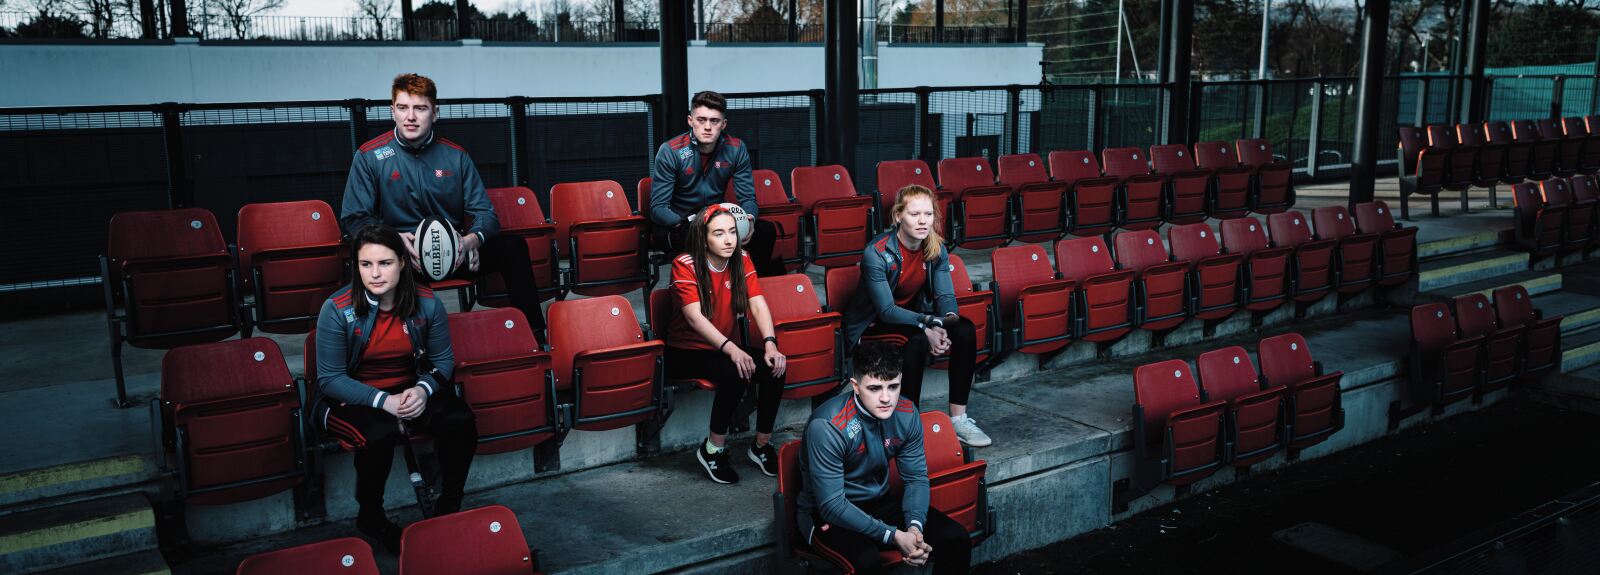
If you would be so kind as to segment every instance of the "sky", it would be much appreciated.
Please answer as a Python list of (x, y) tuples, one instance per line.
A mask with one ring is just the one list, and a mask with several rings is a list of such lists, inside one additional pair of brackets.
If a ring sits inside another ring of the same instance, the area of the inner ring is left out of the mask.
[[(283, 9), (270, 14), (282, 16), (348, 16), (353, 15), (356, 3), (352, 0), (285, 0)], [(510, 0), (473, 0), (473, 4), (480, 12), (491, 13), (499, 11), (503, 6), (514, 3)], [(395, 0), (393, 17), (399, 17), (400, 0)], [(418, 6), (429, 0), (414, 0), (413, 5)], [(192, 4), (202, 2), (204, 0), (188, 0)], [(536, 4), (536, 0), (525, 3)]]

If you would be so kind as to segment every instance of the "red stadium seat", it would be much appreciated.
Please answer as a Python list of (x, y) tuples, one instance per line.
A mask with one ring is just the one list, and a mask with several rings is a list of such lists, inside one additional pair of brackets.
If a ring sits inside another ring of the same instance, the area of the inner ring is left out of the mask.
[[(788, 359), (783, 398), (790, 399), (810, 397), (834, 391), (847, 379), (843, 366), (844, 347), (841, 312), (825, 312), (809, 277), (802, 273), (782, 276), (759, 278), (764, 298), (771, 313), (774, 331), (779, 347)], [(752, 316), (746, 313), (746, 341), (759, 341), (760, 334)]]
[(1560, 125), (1568, 140), (1577, 150), (1570, 166), (1571, 171), (1583, 174), (1593, 174), (1600, 169), (1600, 134), (1590, 133), (1585, 117), (1569, 117), (1563, 118)]
[(1189, 317), (1188, 294), (1190, 262), (1186, 261), (1170, 261), (1165, 245), (1154, 230), (1118, 233), (1114, 238), (1115, 253), (1119, 268), (1134, 271), (1135, 310), (1136, 323), (1143, 329), (1151, 331), (1163, 331), (1177, 326)]
[(1376, 267), (1380, 235), (1358, 233), (1353, 220), (1344, 206), (1334, 205), (1313, 209), (1313, 218), (1318, 238), (1333, 240), (1339, 244), (1336, 254), (1337, 283), (1334, 289), (1342, 293), (1358, 293), (1371, 287), (1375, 280), (1374, 275)]
[[(1468, 193), (1473, 184), (1476, 175), (1474, 171), (1477, 165), (1479, 149), (1474, 146), (1461, 145), (1453, 128), (1445, 125), (1431, 125), (1426, 128), (1426, 133), (1429, 149), (1445, 155), (1443, 177), (1441, 183), (1443, 189), (1459, 192), (1461, 197), (1461, 212), (1469, 212)], [(1435, 197), (1435, 215), (1437, 215), (1437, 197)]]
[(1392, 286), (1406, 283), (1417, 274), (1417, 227), (1403, 227), (1396, 223), (1386, 203), (1381, 200), (1356, 204), (1355, 211), (1357, 232), (1361, 234), (1375, 234), (1379, 236), (1377, 281), (1379, 285)]
[[(805, 534), (799, 531), (797, 522), (798, 502), (803, 480), (799, 460), (803, 446), (802, 441), (797, 440), (779, 445), (777, 468), (777, 488), (773, 494), (774, 506), (774, 526), (778, 559), (781, 563), (778, 573), (807, 572), (835, 565), (812, 550)], [(898, 550), (879, 551), (883, 560), (882, 567), (888, 569), (903, 562), (903, 557)]]
[(325, 298), (349, 280), (349, 270), (336, 212), (320, 199), (295, 202), (247, 204), (238, 213), (238, 233), (237, 254), (246, 285), (253, 289), (254, 298), (252, 327), (268, 333), (304, 333), (312, 329)]
[(1078, 313), (1077, 337), (1086, 341), (1107, 342), (1120, 338), (1132, 330), (1135, 313), (1132, 285), (1135, 273), (1130, 270), (1117, 270), (1108, 245), (1099, 237), (1060, 239), (1055, 245), (1056, 260), (1062, 278), (1080, 287), (1075, 296)]
[(1292, 165), (1288, 162), (1278, 161), (1273, 155), (1270, 140), (1262, 139), (1236, 140), (1236, 149), (1239, 154), (1241, 164), (1255, 169), (1250, 198), (1250, 211), (1258, 213), (1277, 213), (1289, 209), (1295, 202)]
[(1448, 151), (1439, 150), (1428, 145), (1426, 132), (1419, 128), (1403, 126), (1398, 129), (1399, 133), (1399, 140), (1397, 144), (1398, 163), (1400, 170), (1402, 218), (1409, 219), (1409, 196), (1414, 195), (1425, 195), (1429, 197), (1434, 215), (1439, 216), (1438, 196), (1443, 190), (1444, 178), (1451, 155)]
[(344, 537), (258, 554), (246, 558), (238, 567), (235, 575), (281, 575), (291, 573), (311, 574), (334, 573), (341, 575), (380, 575), (370, 546), (363, 540), (353, 537)]
[(940, 410), (921, 413), (923, 432), (923, 444), (930, 487), (930, 507), (937, 509), (963, 526), (976, 543), (992, 533), (993, 521), (988, 512), (985, 474), (987, 465), (985, 460), (970, 461), (972, 453), (962, 448), (949, 416)]
[(407, 525), (402, 534), (399, 561), (399, 575), (488, 575), (531, 574), (540, 572), (538, 555), (529, 546), (516, 515), (508, 508), (498, 505), (483, 507), (435, 517)]
[[(772, 223), (776, 229), (776, 239), (774, 245), (774, 256), (780, 257), (788, 269), (804, 261), (800, 246), (800, 239), (802, 206), (793, 200), (785, 190), (777, 172), (766, 169), (757, 169), (752, 171), (752, 176), (758, 209), (758, 219)], [(729, 202), (738, 203), (730, 180), (726, 192), (725, 199)]]
[(1069, 187), (1065, 182), (1051, 180), (1044, 162), (1036, 153), (1004, 155), (998, 159), (999, 184), (1015, 188), (1017, 223), (1012, 234), (1017, 241), (1032, 242), (1051, 241), (1059, 238), (1066, 233), (1067, 194)]
[[(1000, 333), (994, 295), (991, 290), (979, 290), (971, 280), (964, 262), (959, 256), (952, 253), (950, 259), (952, 281), (957, 301), (958, 314), (974, 323), (976, 339), (979, 346), (975, 360), (979, 366), (1001, 348)], [(932, 366), (939, 369), (945, 368), (948, 363), (948, 356), (935, 356)]]
[(1541, 134), (1536, 120), (1517, 120), (1511, 124), (1512, 131), (1516, 141), (1524, 143), (1531, 148), (1529, 155), (1528, 179), (1537, 180), (1547, 179), (1553, 176), (1557, 168), (1556, 164), (1559, 153), (1560, 140), (1556, 137), (1547, 137)]
[(1224, 415), (1227, 404), (1223, 400), (1208, 401), (1203, 395), (1186, 361), (1175, 359), (1139, 366), (1134, 373), (1134, 437), (1138, 475), (1174, 485), (1187, 485), (1210, 475), (1220, 468), (1224, 454)]
[(1204, 320), (1220, 320), (1230, 315), (1239, 307), (1242, 289), (1240, 269), (1242, 262), (1242, 254), (1223, 254), (1216, 232), (1203, 222), (1176, 226), (1168, 228), (1168, 238), (1174, 258), (1191, 263), (1190, 283), (1191, 307), (1193, 317)]
[(1491, 208), (1496, 205), (1494, 189), (1505, 177), (1505, 164), (1507, 150), (1505, 144), (1492, 142), (1486, 136), (1484, 127), (1479, 124), (1456, 124), (1455, 129), (1456, 139), (1464, 146), (1472, 146), (1478, 149), (1478, 160), (1473, 172), (1473, 186), (1491, 189)]
[(1221, 222), (1222, 245), (1225, 252), (1243, 256), (1244, 280), (1242, 306), (1253, 311), (1268, 311), (1274, 309), (1286, 301), (1291, 291), (1291, 279), (1290, 268), (1294, 253), (1292, 248), (1282, 247), (1271, 247), (1265, 227), (1256, 218), (1237, 218)]
[(1483, 371), (1481, 390), (1486, 391), (1506, 386), (1519, 377), (1519, 361), (1522, 348), (1524, 328), (1520, 326), (1498, 326), (1493, 307), (1488, 297), (1480, 293), (1455, 297), (1453, 305), (1459, 335), (1464, 338), (1483, 338), (1483, 355), (1480, 360)]
[[(665, 341), (665, 334), (681, 311), (670, 289), (656, 289), (651, 292), (647, 307), (649, 323), (654, 334), (654, 339)], [(710, 391), (714, 391), (716, 387), (715, 383), (706, 379), (691, 379), (687, 380), (668, 380), (666, 384), (678, 387), (692, 387)]]
[(1264, 389), (1248, 353), (1243, 347), (1231, 346), (1201, 354), (1196, 362), (1202, 389), (1210, 400), (1227, 402), (1227, 428), (1228, 459), (1235, 467), (1247, 467), (1270, 457), (1283, 447), (1283, 416), (1285, 387), (1279, 386)]
[(1519, 140), (1515, 137), (1511, 124), (1503, 121), (1484, 122), (1485, 137), (1489, 143), (1505, 146), (1504, 173), (1501, 182), (1507, 184), (1515, 184), (1523, 181), (1530, 176), (1532, 146), (1531, 142)]
[[(860, 270), (859, 266), (852, 265), (843, 267), (827, 268), (825, 274), (825, 292), (827, 299), (827, 309), (842, 314), (847, 308), (860, 282)], [(906, 338), (898, 334), (889, 334), (864, 335), (861, 341), (880, 341), (903, 347), (906, 343)]]
[(568, 261), (566, 288), (571, 292), (589, 296), (615, 295), (634, 290), (644, 290), (654, 283), (655, 267), (648, 262), (648, 222), (644, 217), (633, 214), (621, 185), (613, 180), (561, 183), (553, 186), (550, 193), (551, 217), (555, 225), (559, 251)]
[[(637, 180), (635, 188), (635, 204), (636, 208), (632, 213), (645, 218), (650, 226), (654, 226), (654, 222), (648, 222), (653, 182), (652, 178), (647, 177)], [(653, 252), (665, 252), (669, 247), (664, 245), (656, 233), (649, 233), (646, 240), (649, 250)], [(659, 260), (655, 260), (654, 264), (659, 265)]]
[[(525, 186), (504, 188), (491, 188), (486, 190), (501, 228), (500, 233), (523, 238), (528, 248), (530, 263), (541, 300), (546, 300), (561, 293), (563, 288), (557, 255), (556, 227), (549, 223), (534, 192)], [(486, 306), (503, 307), (510, 305), (504, 278), (498, 273), (486, 273), (479, 281), (478, 302)], [(641, 180), (648, 198), (648, 178)]]
[(159, 401), (164, 452), (161, 465), (175, 472), (177, 497), (182, 502), (210, 505), (234, 503), (264, 497), (301, 484), (306, 477), (305, 439), (299, 386), (289, 372), (278, 345), (270, 339), (258, 337), (177, 347), (163, 356)]
[(1515, 240), (1535, 258), (1540, 258), (1557, 254), (1565, 245), (1566, 224), (1568, 215), (1568, 207), (1547, 205), (1543, 201), (1538, 182), (1529, 181), (1513, 185)]
[(1202, 222), (1210, 212), (1209, 208), (1214, 202), (1210, 194), (1212, 175), (1211, 170), (1197, 169), (1193, 158), (1183, 144), (1154, 145), (1149, 150), (1154, 173), (1166, 176), (1167, 180), (1164, 202), (1165, 210), (1163, 217), (1169, 223), (1180, 224)]
[(1497, 317), (1502, 327), (1521, 327), (1525, 329), (1522, 350), (1522, 376), (1527, 379), (1534, 379), (1553, 371), (1559, 371), (1561, 360), (1561, 324), (1563, 317), (1559, 315), (1548, 317), (1533, 307), (1531, 297), (1522, 285), (1514, 285), (1494, 290), (1493, 297)]
[(614, 295), (555, 302), (547, 309), (556, 388), (560, 392), (572, 392), (574, 400), (568, 428), (592, 431), (600, 431), (621, 428), (650, 419), (664, 410), (662, 365), (663, 341), (646, 341), (630, 304), (624, 297)]
[(1338, 245), (1335, 241), (1315, 238), (1303, 213), (1293, 210), (1269, 215), (1267, 225), (1275, 246), (1294, 249), (1291, 272), (1291, 283), (1295, 300), (1302, 302), (1316, 301), (1332, 292), (1335, 280), (1334, 269), (1335, 251)]
[[(1576, 198), (1570, 181), (1562, 178), (1553, 178), (1539, 182), (1543, 202), (1546, 206), (1566, 208), (1567, 214), (1566, 223), (1563, 234), (1562, 251), (1569, 253), (1583, 253), (1594, 241), (1595, 212), (1597, 203), (1592, 200), (1583, 201)], [(1593, 181), (1587, 176), (1575, 176), (1586, 180)]]
[(876, 207), (871, 197), (858, 195), (849, 174), (842, 165), (811, 167), (803, 166), (792, 169), (791, 180), (795, 197), (803, 207), (803, 217), (806, 233), (807, 261), (825, 267), (847, 266), (859, 262), (863, 248), (873, 235)]
[(1119, 216), (1116, 195), (1118, 179), (1102, 175), (1100, 166), (1093, 153), (1088, 151), (1054, 151), (1049, 154), (1050, 171), (1054, 179), (1067, 185), (1067, 232), (1082, 237), (1109, 233), (1115, 226)]
[(899, 190), (910, 185), (918, 185), (933, 191), (938, 210), (943, 219), (935, 223), (937, 231), (948, 238), (952, 213), (951, 204), (953, 195), (951, 191), (939, 189), (932, 170), (921, 159), (880, 161), (877, 166), (877, 191), (880, 226), (885, 229), (893, 224), (893, 206), (897, 199)]
[(1065, 348), (1071, 343), (1074, 325), (1072, 299), (1076, 284), (1058, 278), (1043, 247), (1032, 244), (997, 249), (993, 251), (994, 280), (991, 289), (996, 293), (1002, 325), (1009, 337), (1011, 350), (1025, 353), (1052, 353)]
[(1580, 173), (1569, 179), (1575, 211), (1585, 204), (1592, 206), (1596, 212), (1590, 216), (1596, 228), (1590, 231), (1591, 237), (1590, 245), (1600, 242), (1600, 177)]
[(453, 378), (462, 391), (462, 397), (476, 416), (479, 442), (478, 453), (501, 453), (530, 448), (557, 436), (561, 432), (551, 355), (541, 349), (522, 312), (513, 307), (450, 314), (449, 326), (456, 364)]
[(1199, 168), (1211, 170), (1213, 174), (1214, 191), (1210, 198), (1208, 213), (1212, 218), (1227, 219), (1245, 215), (1249, 209), (1251, 178), (1255, 171), (1250, 167), (1240, 165), (1234, 148), (1230, 143), (1219, 141), (1197, 142), (1193, 148), (1196, 162)]
[(107, 253), (100, 258), (104, 302), (107, 313), (118, 405), (127, 405), (121, 355), (123, 343), (146, 349), (170, 349), (180, 345), (216, 341), (240, 332), (243, 324), (235, 291), (235, 265), (213, 215), (207, 209), (192, 208), (171, 210), (124, 212), (112, 217), (109, 225)]
[(1411, 338), (1409, 359), (1410, 373), (1408, 384), (1414, 405), (1437, 404), (1442, 405), (1466, 398), (1476, 390), (1481, 372), (1479, 361), (1484, 341), (1482, 337), (1458, 337), (1454, 319), (1448, 306), (1442, 303), (1430, 303), (1413, 307), (1410, 313)]
[(1581, 159), (1582, 147), (1586, 134), (1568, 135), (1561, 119), (1538, 119), (1537, 124), (1543, 140), (1554, 140), (1556, 147), (1556, 159), (1553, 174), (1563, 177), (1569, 177), (1577, 173), (1578, 165)]
[(1164, 212), (1163, 200), (1166, 177), (1151, 173), (1147, 155), (1139, 147), (1106, 148), (1102, 152), (1105, 174), (1118, 179), (1118, 198), (1117, 203), (1120, 213), (1117, 227), (1130, 230), (1152, 229), (1161, 225)]
[(1258, 354), (1264, 387), (1285, 386), (1287, 390), (1288, 408), (1286, 408), (1289, 448), (1302, 449), (1325, 440), (1344, 426), (1340, 382), (1344, 372), (1324, 373), (1321, 363), (1314, 360), (1303, 337), (1297, 333), (1289, 333), (1263, 339), (1259, 342)]
[(1010, 241), (1011, 223), (1011, 209), (1013, 190), (1008, 186), (996, 184), (994, 172), (985, 157), (967, 157), (940, 160), (938, 167), (940, 188), (952, 193), (953, 217), (953, 245), (972, 249), (983, 249), (1006, 244)]

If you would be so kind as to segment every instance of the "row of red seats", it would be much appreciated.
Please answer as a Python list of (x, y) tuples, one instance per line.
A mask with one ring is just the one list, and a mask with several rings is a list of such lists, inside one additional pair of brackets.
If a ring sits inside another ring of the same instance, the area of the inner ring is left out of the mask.
[(1409, 385), (1413, 406), (1433, 405), (1439, 408), (1458, 400), (1499, 389), (1520, 379), (1533, 379), (1560, 368), (1562, 316), (1546, 317), (1535, 307), (1524, 286), (1513, 285), (1493, 291), (1493, 300), (1480, 293), (1458, 296), (1450, 303), (1430, 303), (1413, 307), (1410, 314), (1411, 337), (1409, 359)]
[[(543, 569), (536, 550), (530, 549), (514, 512), (502, 506), (493, 505), (422, 520), (408, 525), (402, 533), (399, 567), (400, 575), (500, 575), (541, 573)], [(347, 537), (303, 545), (259, 554), (246, 558), (237, 568), (236, 575), (280, 575), (284, 573), (370, 575), (379, 574), (370, 546), (362, 539)]]
[(1586, 253), (1598, 240), (1596, 225), (1600, 223), (1600, 187), (1595, 176), (1580, 174), (1567, 179), (1553, 177), (1545, 180), (1520, 182), (1513, 187), (1515, 239), (1536, 258), (1569, 253)]
[(1421, 193), (1431, 197), (1433, 215), (1439, 215), (1438, 194), (1446, 190), (1461, 192), (1461, 209), (1467, 212), (1467, 192), (1473, 186), (1489, 188), (1494, 203), (1493, 187), (1499, 184), (1515, 184), (1528, 180), (1543, 180), (1556, 176), (1569, 177), (1579, 173), (1594, 175), (1600, 171), (1600, 115), (1557, 119), (1493, 121), (1476, 124), (1433, 125), (1425, 127), (1400, 127), (1397, 149), (1401, 173), (1402, 218), (1409, 219), (1408, 196)]
[(1292, 333), (1261, 339), (1258, 346), (1259, 372), (1244, 347), (1234, 346), (1203, 353), (1198, 359), (1199, 380), (1184, 359), (1174, 359), (1140, 366), (1134, 372), (1133, 439), (1136, 459), (1134, 476), (1129, 486), (1114, 495), (1120, 506), (1161, 483), (1184, 487), (1212, 474), (1226, 463), (1242, 469), (1263, 461), (1287, 446), (1291, 453), (1326, 440), (1344, 426), (1340, 387), (1343, 372), (1324, 373), (1300, 333)]

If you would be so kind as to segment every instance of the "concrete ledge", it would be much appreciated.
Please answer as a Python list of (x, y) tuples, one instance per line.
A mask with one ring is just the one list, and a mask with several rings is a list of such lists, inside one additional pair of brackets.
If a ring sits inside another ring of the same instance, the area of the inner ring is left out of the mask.
[(1527, 253), (1497, 250), (1459, 255), (1419, 263), (1418, 290), (1424, 292), (1436, 290), (1468, 282), (1526, 271), (1530, 260)]
[(147, 500), (141, 495), (123, 495), (10, 515), (0, 519), (0, 571), (11, 573), (27, 573), (155, 548), (156, 539), (154, 514)]
[(52, 575), (169, 575), (171, 572), (164, 558), (159, 551), (151, 550), (142, 552), (107, 558), (51, 571)]

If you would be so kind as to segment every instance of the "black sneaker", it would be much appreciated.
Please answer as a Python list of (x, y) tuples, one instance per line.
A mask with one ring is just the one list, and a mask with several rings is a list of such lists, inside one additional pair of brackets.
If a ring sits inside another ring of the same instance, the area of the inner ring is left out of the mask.
[(753, 442), (747, 454), (750, 460), (753, 461), (764, 474), (770, 477), (777, 477), (777, 472), (776, 465), (778, 456), (775, 448), (769, 442), (767, 445), (758, 447)]
[(398, 525), (391, 521), (384, 514), (363, 514), (358, 516), (356, 524), (359, 532), (378, 542), (381, 546), (392, 554), (399, 554), (402, 530)]
[(697, 459), (713, 481), (722, 484), (733, 484), (739, 482), (739, 477), (730, 462), (729, 451), (726, 447), (719, 453), (715, 454), (708, 453), (703, 443), (697, 450)]

